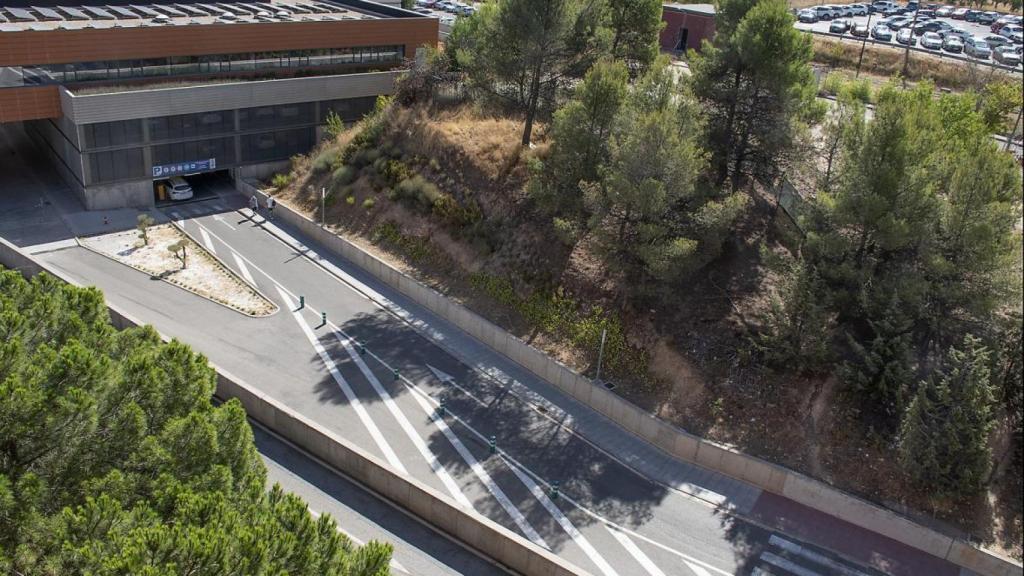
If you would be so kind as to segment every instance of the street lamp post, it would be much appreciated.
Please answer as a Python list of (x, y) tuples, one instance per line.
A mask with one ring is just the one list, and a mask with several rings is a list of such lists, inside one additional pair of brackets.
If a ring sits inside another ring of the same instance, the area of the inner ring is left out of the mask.
[(871, 33), (871, 21), (872, 13), (869, 5), (868, 12), (868, 17), (866, 25), (867, 27), (867, 34), (862, 41), (862, 47), (860, 52), (856, 71), (855, 78), (859, 78), (863, 57), (868, 39)]

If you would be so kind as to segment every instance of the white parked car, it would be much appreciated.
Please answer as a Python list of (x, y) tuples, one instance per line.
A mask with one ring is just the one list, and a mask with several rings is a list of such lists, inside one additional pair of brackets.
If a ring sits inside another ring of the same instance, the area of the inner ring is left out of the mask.
[(942, 49), (947, 52), (956, 53), (962, 53), (964, 49), (964, 42), (957, 36), (947, 36), (943, 41)]
[(964, 41), (964, 53), (975, 58), (985, 60), (989, 59), (991, 56), (991, 50), (988, 44), (981, 38), (971, 38)]
[(170, 199), (175, 201), (192, 199), (194, 193), (192, 188), (184, 178), (178, 177), (171, 177), (167, 182), (167, 187)]
[(851, 11), (853, 16), (864, 16), (868, 15), (868, 8), (866, 4), (850, 4), (849, 8)]
[(923, 48), (935, 50), (938, 50), (942, 48), (943, 39), (937, 32), (927, 32), (920, 37), (920, 44)]
[(950, 17), (956, 8), (955, 6), (947, 5), (936, 10), (936, 16), (941, 17)]
[(819, 19), (817, 11), (814, 9), (803, 9), (798, 14), (798, 21), (805, 23), (816, 23)]

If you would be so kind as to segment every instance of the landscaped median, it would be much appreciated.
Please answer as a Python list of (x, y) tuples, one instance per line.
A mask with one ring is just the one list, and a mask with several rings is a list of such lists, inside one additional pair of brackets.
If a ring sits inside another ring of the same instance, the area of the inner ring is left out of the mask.
[[(337, 255), (351, 262), (393, 289), (459, 328), (565, 393), (595, 410), (628, 431), (677, 459), (692, 462), (782, 496), (850, 523), (986, 576), (1008, 576), (1022, 573), (1020, 564), (919, 524), (892, 511), (855, 497), (794, 471), (690, 434), (651, 414), (553, 359), (494, 324), (396, 269), (349, 241), (320, 226), (299, 212), (279, 202), (275, 213), (284, 221)], [(247, 196), (258, 194), (264, 203), (267, 195), (251, 184), (239, 180), (235, 185)]]
[(256, 317), (266, 317), (277, 311), (277, 306), (254, 287), (244, 282), (215, 257), (193, 241), (172, 223), (145, 227), (145, 233), (133, 230), (80, 238), (78, 243), (83, 247), (125, 265), (249, 316)]

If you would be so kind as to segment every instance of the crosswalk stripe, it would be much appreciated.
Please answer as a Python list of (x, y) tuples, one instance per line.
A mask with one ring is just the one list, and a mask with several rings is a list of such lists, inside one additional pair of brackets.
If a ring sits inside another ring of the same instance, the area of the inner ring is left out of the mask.
[(823, 565), (845, 576), (869, 576), (861, 571), (842, 564), (831, 558), (774, 534), (769, 537), (769, 544), (776, 546), (791, 553), (795, 554), (817, 564)]
[(771, 552), (763, 552), (760, 559), (769, 564), (790, 572), (795, 576), (824, 576), (818, 572), (799, 565), (786, 558), (781, 557)]
[(664, 572), (625, 534), (605, 524), (606, 529), (627, 551), (632, 556), (637, 560), (650, 576), (666, 576)]
[(327, 352), (302, 315), (302, 312), (294, 309), (294, 302), (285, 291), (281, 285), (275, 286), (287, 308), (292, 311), (293, 316), (312, 345), (334, 379), (339, 386), (369, 433), (392, 467), (402, 474), (407, 476), (408, 472), (395, 453), (361, 403), (351, 387), (341, 374), (333, 360)]
[(335, 336), (345, 349), (351, 358), (380, 397), (389, 411), (394, 417), (416, 448), (427, 462), (431, 469), (458, 503), (468, 510), (474, 509), (471, 503), (441, 463), (439, 462), (390, 395), (354, 348), (349, 340), (336, 331), (333, 332)]

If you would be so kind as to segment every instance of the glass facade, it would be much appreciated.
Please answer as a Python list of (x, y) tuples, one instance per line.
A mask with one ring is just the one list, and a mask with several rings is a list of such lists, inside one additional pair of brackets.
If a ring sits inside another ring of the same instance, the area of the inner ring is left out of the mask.
[(376, 96), (287, 104), (90, 124), (80, 126), (82, 149), (73, 152), (81, 154), (85, 168), (83, 185), (105, 184), (150, 177), (149, 167), (215, 159), (218, 168), (228, 168), (242, 164), (285, 160), (296, 154), (308, 152), (316, 143), (316, 126), (324, 124), (327, 114), (332, 110), (347, 122), (358, 120), (374, 108)]
[(14, 86), (102, 81), (205, 74), (217, 74), (266, 70), (310, 68), (332, 66), (384, 64), (399, 63), (404, 57), (404, 45), (338, 48), (307, 50), (153, 58), (7, 67), (0, 76), (0, 86)]

